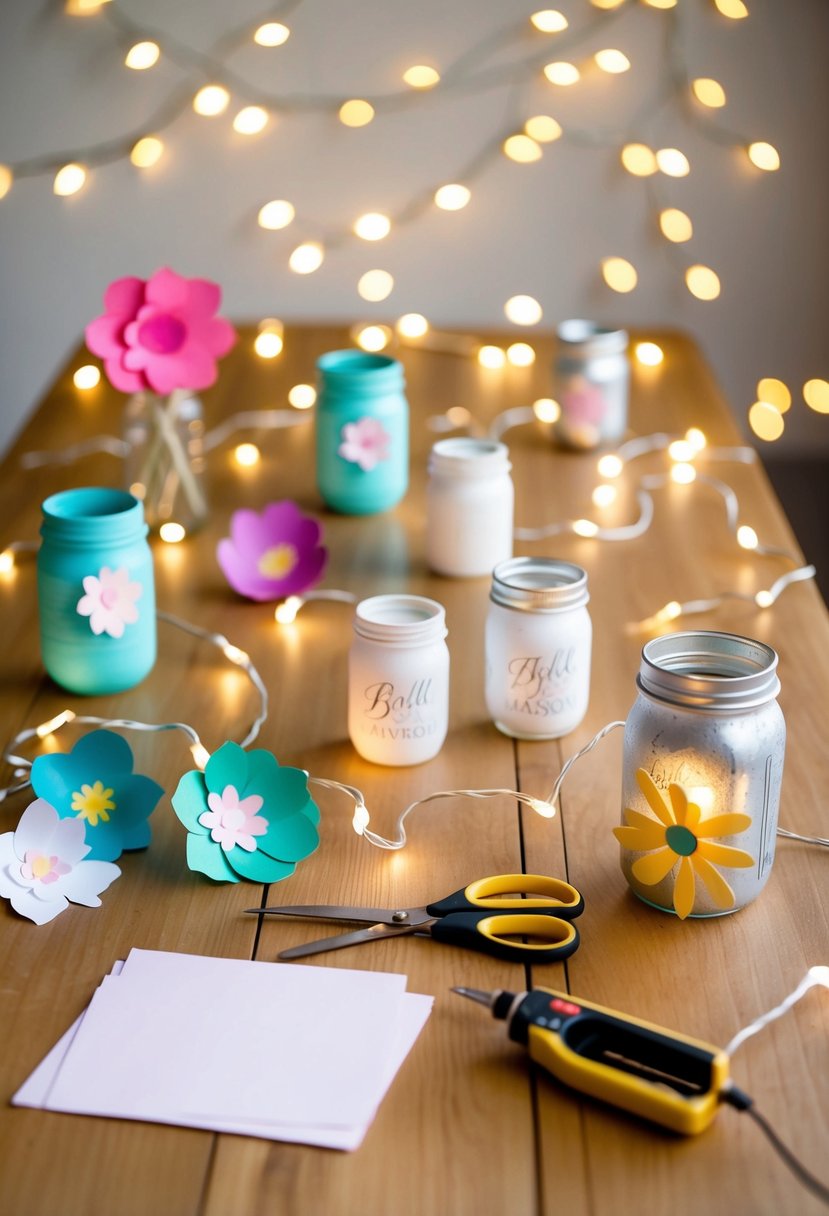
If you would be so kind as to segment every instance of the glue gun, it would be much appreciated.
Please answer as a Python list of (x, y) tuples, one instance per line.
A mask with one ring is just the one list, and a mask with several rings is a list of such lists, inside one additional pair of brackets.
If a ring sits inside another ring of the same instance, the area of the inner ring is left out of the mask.
[(731, 1088), (728, 1056), (721, 1049), (566, 994), (542, 988), (516, 994), (500, 990), (489, 992), (457, 986), (451, 990), (490, 1008), (494, 1018), (507, 1021), (509, 1038), (528, 1047), (531, 1058), (564, 1084), (682, 1134), (698, 1134), (712, 1122), (720, 1102), (726, 1099)]

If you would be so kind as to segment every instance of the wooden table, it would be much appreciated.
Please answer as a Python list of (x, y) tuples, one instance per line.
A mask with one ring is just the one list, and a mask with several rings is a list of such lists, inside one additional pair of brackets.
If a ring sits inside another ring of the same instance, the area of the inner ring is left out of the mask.
[[(351, 1154), (197, 1131), (4, 1107), (1, 1116), (0, 1211), (17, 1216), (64, 1216), (317, 1214), (331, 1216), (669, 1213), (807, 1214), (823, 1210), (791, 1177), (752, 1122), (726, 1107), (706, 1134), (683, 1140), (561, 1088), (539, 1073), (485, 1011), (448, 993), (452, 984), (521, 990), (530, 979), (719, 1044), (790, 992), (812, 963), (829, 962), (827, 855), (816, 847), (780, 840), (773, 876), (761, 898), (733, 917), (686, 924), (637, 902), (623, 880), (611, 828), (619, 822), (621, 738), (618, 731), (571, 771), (558, 817), (549, 822), (504, 801), (431, 803), (410, 817), (409, 846), (400, 854), (379, 853), (354, 834), (345, 798), (324, 791), (321, 847), (270, 895), (280, 901), (414, 905), (490, 872), (521, 870), (564, 875), (585, 893), (581, 950), (566, 963), (524, 969), (410, 937), (320, 957), (316, 964), (406, 972), (410, 990), (435, 995), (434, 1013), (388, 1094), (361, 1149)], [(234, 465), (231, 441), (209, 457), (210, 525), (178, 547), (154, 542), (159, 606), (225, 636), (249, 652), (271, 692), (271, 713), (260, 740), (284, 762), (363, 789), (375, 829), (389, 835), (402, 807), (428, 792), (457, 787), (508, 787), (545, 797), (566, 758), (632, 705), (640, 648), (649, 635), (628, 628), (667, 602), (769, 586), (785, 565), (740, 550), (726, 527), (721, 497), (700, 484), (657, 491), (657, 516), (645, 537), (617, 545), (573, 536), (518, 546), (518, 552), (559, 555), (586, 567), (595, 637), (589, 715), (572, 735), (558, 742), (514, 743), (497, 732), (484, 711), (482, 650), (489, 581), (432, 577), (424, 559), (425, 456), (435, 438), (426, 418), (453, 405), (466, 405), (479, 421), (548, 393), (552, 340), (538, 337), (535, 367), (488, 372), (467, 356), (402, 348), (412, 414), (412, 486), (406, 500), (388, 515), (348, 519), (324, 511), (313, 484), (311, 426), (237, 436), (260, 443), (264, 460), (249, 470)], [(240, 913), (262, 893), (246, 884), (220, 887), (186, 869), (183, 831), (167, 800), (192, 760), (180, 736), (132, 737), (138, 768), (165, 785), (150, 851), (121, 858), (123, 873), (95, 911), (74, 906), (43, 928), (1, 910), (2, 1099), (9, 1097), (88, 1002), (101, 977), (133, 946), (265, 960), (311, 935), (308, 924), (265, 924), (256, 948), (256, 925)], [(289, 497), (321, 517), (332, 556), (324, 585), (364, 595), (399, 590), (428, 594), (446, 605), (452, 666), (450, 734), (438, 758), (416, 769), (384, 769), (359, 760), (346, 736), (346, 656), (352, 631), (347, 605), (309, 604), (292, 627), (275, 626), (271, 606), (243, 602), (227, 588), (213, 555), (233, 509)], [(790, 731), (780, 821), (800, 833), (825, 834), (829, 626), (814, 583), (793, 586), (767, 612), (737, 601), (686, 624), (743, 633), (770, 642), (780, 653), (781, 699)], [(829, 994), (816, 988), (789, 1016), (740, 1049), (733, 1076), (814, 1172), (827, 1176)], [(70, 381), (80, 353), (59, 378), (3, 466), (0, 493), (1, 542), (38, 537), (40, 500), (55, 490), (81, 484), (120, 484), (118, 460), (106, 455), (24, 473), (17, 462), (24, 450), (62, 447), (84, 436), (117, 431), (123, 399), (106, 385), (80, 395)], [(161, 625), (158, 667), (135, 691), (82, 702), (85, 713), (193, 722), (210, 749), (244, 734), (257, 706), (246, 678), (211, 647)], [(639, 434), (701, 426), (714, 445), (740, 442), (734, 423), (703, 360), (689, 339), (665, 332), (663, 367), (633, 369), (631, 428)], [(34, 562), (25, 560), (0, 582), (3, 627), (0, 707), (3, 739), (79, 702), (49, 683), (38, 659)], [(293, 383), (313, 381), (316, 356), (349, 343), (345, 329), (287, 327), (284, 353), (272, 363), (256, 359), (247, 329), (204, 401), (210, 425), (239, 410), (283, 406)], [(536, 423), (509, 433), (520, 525), (596, 514), (589, 495), (597, 480), (595, 456), (558, 452)], [(738, 493), (744, 518), (768, 545), (797, 546), (759, 465), (712, 466)], [(632, 470), (603, 519), (620, 524), (635, 517)], [(28, 800), (22, 793), (0, 805), (1, 830), (12, 830)], [(664, 455), (638, 460), (637, 471), (662, 470)], [(46, 746), (68, 747), (79, 734), (67, 728)]]

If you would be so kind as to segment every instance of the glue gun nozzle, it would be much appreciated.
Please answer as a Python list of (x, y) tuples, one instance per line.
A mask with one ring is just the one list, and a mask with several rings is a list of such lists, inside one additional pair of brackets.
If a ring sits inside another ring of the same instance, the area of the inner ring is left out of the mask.
[(490, 1009), (497, 993), (487, 992), (481, 990), (465, 987), (453, 987), (451, 991), (485, 1006)]

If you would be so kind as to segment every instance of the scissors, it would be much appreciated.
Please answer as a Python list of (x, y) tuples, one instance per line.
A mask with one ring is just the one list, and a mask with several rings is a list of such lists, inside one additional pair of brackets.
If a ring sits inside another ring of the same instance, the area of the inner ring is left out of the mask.
[(577, 888), (557, 878), (529, 874), (500, 874), (479, 879), (445, 898), (421, 907), (392, 909), (331, 905), (285, 906), (245, 909), (259, 916), (292, 916), (368, 923), (366, 927), (284, 950), (276, 956), (280, 959), (292, 959), (334, 950), (368, 941), (409, 934), (426, 934), (439, 941), (479, 951), (506, 961), (529, 963), (558, 961), (569, 957), (578, 947), (580, 938), (572, 920), (583, 912), (584, 900)]

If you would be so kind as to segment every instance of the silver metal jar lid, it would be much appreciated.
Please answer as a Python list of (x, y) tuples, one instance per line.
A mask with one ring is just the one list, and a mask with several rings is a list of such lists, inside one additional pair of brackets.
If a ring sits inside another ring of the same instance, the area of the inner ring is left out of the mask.
[(665, 635), (650, 641), (643, 647), (637, 684), (641, 691), (657, 699), (679, 707), (716, 712), (742, 711), (758, 707), (774, 699), (780, 691), (777, 653), (765, 643), (730, 633), (707, 631), (689, 631)]
[(562, 353), (575, 353), (575, 349), (568, 352), (568, 348), (578, 348), (578, 352), (583, 355), (604, 355), (617, 354), (626, 351), (628, 344), (628, 331), (602, 326), (589, 320), (573, 319), (561, 322), (557, 328), (556, 335), (563, 348)]
[(588, 602), (587, 575), (584, 569), (570, 562), (549, 558), (517, 557), (502, 562), (494, 567), (490, 597), (493, 602), (507, 607), (530, 612), (553, 612), (582, 606)]

